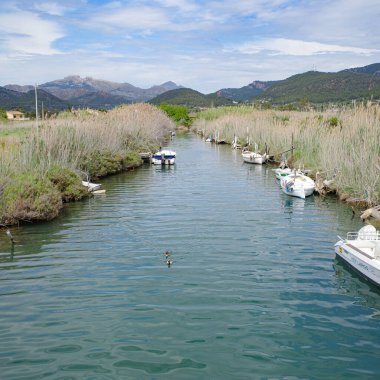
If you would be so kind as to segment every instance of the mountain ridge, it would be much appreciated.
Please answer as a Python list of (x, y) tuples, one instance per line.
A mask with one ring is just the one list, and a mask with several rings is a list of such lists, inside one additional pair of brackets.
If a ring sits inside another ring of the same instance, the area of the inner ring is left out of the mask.
[[(192, 89), (186, 88), (170, 81), (143, 89), (126, 82), (122, 83), (72, 75), (42, 84), (37, 88), (52, 96), (51, 98), (45, 94), (46, 100), (46, 107), (53, 106), (61, 109), (70, 106), (101, 108), (108, 109), (124, 103), (143, 102), (150, 102), (154, 104), (165, 103), (188, 105), (195, 107), (217, 106), (243, 102), (268, 101), (274, 104), (294, 103), (306, 100), (313, 103), (336, 102), (345, 102), (356, 99), (380, 99), (380, 63), (374, 63), (366, 66), (350, 68), (336, 72), (323, 72), (311, 71), (294, 75), (283, 80), (273, 81), (254, 81), (247, 85), (239, 88), (223, 88), (211, 94), (206, 95)], [(30, 93), (34, 91), (34, 86), (28, 85), (22, 86), (13, 84), (0, 87), (0, 107), (21, 107), (21, 103), (30, 110), (33, 106)], [(25, 101), (28, 97), (30, 104)]]

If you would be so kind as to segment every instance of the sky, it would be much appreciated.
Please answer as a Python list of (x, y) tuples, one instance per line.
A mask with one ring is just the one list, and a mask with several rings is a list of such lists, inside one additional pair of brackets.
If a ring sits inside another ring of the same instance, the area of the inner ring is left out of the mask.
[(0, 0), (0, 87), (9, 84), (39, 84), (73, 75), (126, 83), (145, 89), (168, 81), (205, 93), (211, 93), (223, 88), (237, 88), (247, 85), (255, 80), (275, 80), (284, 79), (296, 74), (312, 70), (334, 72), (347, 68), (363, 66), (380, 61), (380, 36), (378, 24), (380, 17), (380, 0), (309, 0), (238, 0), (234, 1), (166, 0), (122, 0), (116, 1), (94, 0)]

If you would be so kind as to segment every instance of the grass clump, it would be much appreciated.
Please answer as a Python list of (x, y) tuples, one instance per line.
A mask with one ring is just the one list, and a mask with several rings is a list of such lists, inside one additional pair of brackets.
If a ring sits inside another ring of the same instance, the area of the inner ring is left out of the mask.
[(3, 183), (3, 188), (1, 200), (1, 208), (2, 222), (6, 224), (14, 224), (22, 221), (45, 220), (50, 220), (56, 217), (62, 207), (62, 200), (61, 193), (48, 178), (42, 176), (37, 173), (23, 173), (14, 176), (5, 183)]
[(71, 169), (59, 166), (60, 165), (54, 165), (47, 171), (46, 176), (53, 184), (57, 188), (61, 195), (63, 202), (76, 201), (81, 199), (85, 197), (89, 194), (87, 190), (81, 183), (81, 178), (76, 172)]

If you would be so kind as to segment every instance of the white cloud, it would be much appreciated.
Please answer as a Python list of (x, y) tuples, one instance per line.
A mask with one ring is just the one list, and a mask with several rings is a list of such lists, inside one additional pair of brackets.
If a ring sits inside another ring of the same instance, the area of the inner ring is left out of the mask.
[(184, 12), (192, 12), (197, 11), (201, 9), (199, 5), (192, 1), (182, 0), (157, 0), (157, 3), (160, 4), (165, 7), (170, 7), (177, 8)]
[(39, 3), (34, 6), (36, 10), (45, 13), (55, 16), (62, 16), (68, 9), (60, 4), (52, 2), (42, 2), (44, 3)]
[(167, 29), (171, 23), (166, 14), (163, 10), (151, 7), (145, 7), (136, 7), (116, 8), (111, 11), (105, 12), (101, 12), (90, 20), (93, 26), (98, 25), (103, 25), (110, 29), (119, 30), (120, 28), (124, 30)]
[(10, 54), (35, 54), (50, 55), (60, 53), (52, 47), (53, 42), (64, 36), (59, 26), (51, 21), (44, 20), (34, 13), (25, 11), (18, 12), (6, 13), (0, 13), (0, 32), (2, 35), (2, 40), (1, 42), (3, 53)]
[(282, 38), (278, 38), (276, 39), (269, 39), (254, 43), (244, 43), (232, 49), (243, 54), (257, 54), (263, 51), (267, 51), (277, 55), (311, 56), (314, 55), (332, 53), (349, 53), (363, 55), (369, 55), (380, 52), (379, 50), (373, 49), (368, 49), (348, 46), (344, 46), (329, 44), (324, 44), (317, 42), (311, 42), (299, 40), (294, 40)]

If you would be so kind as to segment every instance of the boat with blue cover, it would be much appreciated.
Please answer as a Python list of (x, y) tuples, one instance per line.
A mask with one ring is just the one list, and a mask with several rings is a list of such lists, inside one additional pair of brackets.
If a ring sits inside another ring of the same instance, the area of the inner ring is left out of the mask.
[(176, 156), (176, 152), (171, 150), (166, 149), (162, 149), (152, 155), (152, 164), (157, 165), (174, 165)]

